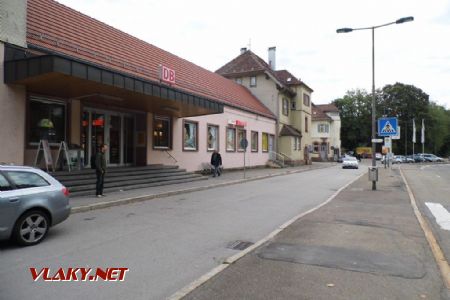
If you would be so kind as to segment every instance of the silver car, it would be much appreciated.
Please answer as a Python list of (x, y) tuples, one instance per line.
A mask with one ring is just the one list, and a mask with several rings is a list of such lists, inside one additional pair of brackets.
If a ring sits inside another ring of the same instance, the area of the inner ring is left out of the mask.
[(36, 244), (42, 241), (48, 233), (49, 228), (67, 219), (70, 214), (69, 193), (68, 189), (51, 176), (41, 170), (29, 167), (19, 166), (0, 165), (0, 240), (13, 239), (20, 245), (28, 246)]

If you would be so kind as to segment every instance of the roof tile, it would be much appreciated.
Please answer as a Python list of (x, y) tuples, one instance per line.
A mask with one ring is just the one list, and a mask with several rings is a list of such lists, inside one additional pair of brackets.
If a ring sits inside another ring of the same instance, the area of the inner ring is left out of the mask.
[(159, 81), (159, 65), (163, 65), (176, 71), (176, 82), (175, 87), (194, 94), (212, 99), (225, 104), (254, 112), (274, 119), (273, 114), (256, 98), (244, 87), (215, 73), (209, 71), (177, 56), (81, 13), (55, 1), (49, 0), (29, 0), (27, 14), (27, 45), (42, 48), (49, 51), (63, 54), (80, 59), (151, 81)]

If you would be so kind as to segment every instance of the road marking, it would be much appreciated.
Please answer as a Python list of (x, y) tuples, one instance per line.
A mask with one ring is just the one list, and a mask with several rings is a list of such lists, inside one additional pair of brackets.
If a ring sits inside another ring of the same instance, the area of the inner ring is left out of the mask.
[(436, 221), (442, 229), (450, 231), (450, 214), (446, 209), (445, 207), (438, 203), (434, 203), (426, 202), (426, 205), (434, 216), (436, 220)]
[(412, 206), (417, 219), (423, 231), (428, 242), (437, 264), (439, 268), (445, 285), (448, 290), (450, 290), (450, 268), (449, 264), (446, 259), (428, 223), (423, 217), (419, 210), (413, 193), (400, 167), (400, 173), (405, 184), (410, 198), (411, 206)]
[(193, 291), (224, 270), (229, 266), (237, 261), (241, 258), (255, 249), (273, 238), (282, 231), (290, 225), (299, 219), (313, 212), (332, 201), (341, 191), (345, 189), (360, 178), (368, 172), (366, 171), (361, 174), (339, 189), (324, 202), (309, 210), (301, 213), (281, 225), (265, 237), (246, 249), (226, 259), (222, 264), (217, 266), (210, 271), (181, 289), (166, 299), (169, 300), (179, 300), (186, 296)]

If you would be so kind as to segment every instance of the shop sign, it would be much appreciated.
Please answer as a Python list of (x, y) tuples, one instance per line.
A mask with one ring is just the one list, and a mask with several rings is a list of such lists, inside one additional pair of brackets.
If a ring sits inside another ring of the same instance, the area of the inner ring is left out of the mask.
[(162, 65), (160, 65), (160, 80), (171, 84), (175, 84), (175, 71), (169, 68)]
[(231, 125), (243, 127), (246, 127), (247, 123), (245, 121), (237, 120), (228, 120), (228, 124)]

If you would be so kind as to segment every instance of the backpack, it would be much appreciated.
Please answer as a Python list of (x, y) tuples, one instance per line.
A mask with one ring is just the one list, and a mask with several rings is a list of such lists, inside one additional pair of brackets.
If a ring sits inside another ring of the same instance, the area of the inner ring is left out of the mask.
[(94, 154), (90, 157), (90, 161), (91, 169), (95, 169), (94, 170), (96, 169), (96, 154)]

